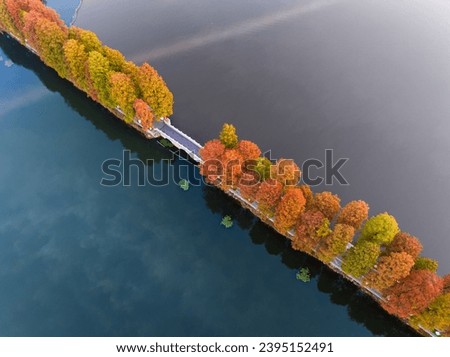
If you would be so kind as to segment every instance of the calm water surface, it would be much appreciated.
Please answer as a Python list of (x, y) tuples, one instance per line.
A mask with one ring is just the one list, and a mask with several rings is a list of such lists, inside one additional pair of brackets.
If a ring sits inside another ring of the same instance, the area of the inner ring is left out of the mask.
[[(99, 185), (102, 162), (109, 157), (120, 158), (124, 148), (141, 160), (151, 159), (148, 170), (163, 171), (167, 165), (162, 159), (171, 159), (171, 153), (154, 142), (146, 141), (61, 79), (13, 41), (3, 36), (0, 40), (0, 236), (0, 336), (160, 336), (171, 335), (328, 336), (412, 335), (411, 331), (382, 311), (375, 303), (316, 261), (290, 249), (287, 243), (218, 191), (207, 187), (193, 187), (186, 193), (173, 183), (165, 187), (126, 187), (106, 188)], [(312, 104), (300, 93), (296, 79), (305, 70), (287, 50), (285, 62), (269, 70), (270, 56), (283, 56), (272, 51), (277, 42), (295, 42), (295, 37), (285, 35), (299, 24), (286, 12), (279, 14), (276, 24), (271, 25), (270, 14), (300, 3), (289, 2), (228, 3), (224, 5), (193, 1), (190, 8), (177, 1), (162, 3), (136, 1), (136, 7), (148, 13), (145, 19), (125, 23), (123, 32), (115, 32), (114, 26), (101, 30), (112, 34), (102, 37), (138, 58), (142, 49), (155, 52), (159, 59), (154, 61), (174, 90), (177, 100), (175, 122), (201, 140), (206, 140), (226, 116), (233, 119), (247, 136), (283, 154), (293, 156), (308, 149), (314, 153), (313, 141), (318, 145), (317, 152), (326, 147), (357, 146), (368, 125), (364, 116), (359, 130), (350, 121), (346, 136), (335, 137), (324, 145), (324, 137), (331, 130), (323, 117), (311, 118), (305, 108)], [(90, 27), (105, 21), (93, 16), (132, 16), (122, 1), (86, 2), (78, 21), (92, 21)], [(356, 175), (349, 190), (365, 189), (363, 198), (377, 197), (376, 184), (383, 179), (387, 190), (393, 188), (384, 171), (372, 164), (369, 173)], [(180, 41), (199, 34), (209, 43), (205, 46), (191, 40), (197, 49), (180, 51)], [(410, 194), (425, 191), (430, 199), (437, 183), (412, 187), (419, 170), (408, 184)], [(447, 221), (442, 220), (438, 228), (429, 226), (428, 215), (439, 215), (439, 206), (423, 213), (422, 228), (438, 232)], [(141, 46), (129, 47), (130, 41), (119, 36), (139, 29), (148, 33), (139, 39)], [(304, 284), (295, 279), (295, 272), (305, 265), (312, 271), (312, 283)], [(303, 21), (332, 9), (312, 7), (306, 12), (295, 10)], [(285, 144), (281, 138), (289, 119), (296, 144)], [(235, 217), (235, 226), (228, 231), (219, 224), (225, 213)], [(271, 138), (261, 131), (261, 120), (280, 131)], [(226, 31), (222, 42), (216, 42), (217, 30), (234, 24), (239, 24), (237, 29)], [(317, 17), (309, 26), (310, 31), (327, 33), (324, 23), (320, 31)], [(373, 151), (384, 151), (381, 139), (371, 146)], [(256, 25), (243, 25), (249, 17), (261, 19)], [(334, 130), (337, 134), (344, 124), (336, 118)], [(355, 158), (349, 168), (368, 164)], [(285, 96), (274, 96), (284, 82)], [(172, 46), (169, 57), (163, 57), (166, 44)], [(181, 159), (172, 159), (175, 168), (185, 164)], [(289, 71), (288, 61), (298, 64), (296, 71)], [(287, 102), (295, 113), (286, 118)], [(403, 197), (401, 211), (411, 209)], [(292, 104), (288, 99), (295, 87), (297, 93)], [(405, 147), (415, 150), (414, 144), (404, 141)], [(383, 201), (385, 207), (390, 195), (386, 191)], [(258, 86), (269, 79), (272, 86)], [(335, 99), (331, 97), (323, 101), (331, 105)], [(314, 48), (309, 48), (309, 56), (314, 57)], [(377, 124), (370, 127), (375, 136)], [(415, 222), (404, 220), (411, 227)], [(166, 24), (160, 23), (164, 14)]]
[(339, 193), (345, 203), (353, 199), (363, 199), (370, 203), (372, 214), (387, 211), (396, 216), (402, 228), (421, 238), (425, 246), (424, 254), (439, 260), (441, 274), (450, 272), (450, 222), (448, 215), (450, 204), (450, 166), (447, 159), (450, 152), (450, 21), (450, 2), (442, 0), (266, 0), (226, 1), (212, 0), (134, 1), (132, 7), (127, 0), (85, 0), (77, 21), (77, 25), (95, 30), (105, 42), (121, 50), (131, 59), (153, 63), (163, 75), (176, 97), (174, 123), (200, 141), (206, 141), (215, 135), (225, 121), (235, 123), (242, 137), (253, 140), (266, 150), (271, 149), (275, 157), (291, 157), (301, 163), (308, 158), (324, 159), (326, 148), (333, 148), (336, 156), (351, 159), (342, 171), (351, 185), (318, 188)]

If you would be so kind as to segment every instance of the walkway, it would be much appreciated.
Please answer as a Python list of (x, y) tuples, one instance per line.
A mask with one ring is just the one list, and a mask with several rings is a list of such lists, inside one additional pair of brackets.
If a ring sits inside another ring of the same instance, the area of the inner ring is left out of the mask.
[(153, 130), (160, 134), (164, 138), (170, 140), (174, 146), (181, 150), (185, 151), (192, 159), (198, 163), (202, 162), (200, 155), (200, 150), (203, 146), (186, 134), (178, 129), (174, 126), (167, 120), (162, 120), (154, 123)]

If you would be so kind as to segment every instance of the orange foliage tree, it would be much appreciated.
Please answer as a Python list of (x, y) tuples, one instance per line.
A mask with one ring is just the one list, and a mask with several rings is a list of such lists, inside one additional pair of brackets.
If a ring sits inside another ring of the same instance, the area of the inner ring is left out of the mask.
[(359, 229), (364, 221), (368, 218), (369, 207), (367, 203), (361, 200), (356, 201), (352, 201), (345, 205), (339, 214), (337, 219), (337, 223), (342, 224), (350, 225), (356, 229)]
[(306, 201), (305, 210), (309, 210), (313, 209), (314, 197), (314, 195), (309, 185), (304, 184), (299, 186), (299, 187), (302, 191), (303, 195), (304, 196)]
[(143, 129), (146, 131), (152, 127), (153, 123), (154, 116), (150, 108), (147, 103), (140, 99), (136, 99), (133, 105), (136, 115), (137, 118), (139, 119)]
[(285, 233), (293, 227), (294, 227), (304, 209), (306, 201), (300, 188), (288, 188), (285, 192), (276, 208), (274, 225), (280, 232)]
[(292, 241), (292, 249), (304, 251), (310, 253), (314, 251), (323, 235), (319, 233), (321, 233), (321, 228), (329, 226), (329, 220), (319, 211), (314, 210), (312, 211), (305, 211), (300, 217), (299, 223), (296, 230), (296, 234)]
[(225, 147), (220, 140), (217, 139), (206, 142), (204, 146), (200, 151), (200, 156), (204, 162), (200, 166), (200, 173), (204, 176), (206, 181), (212, 183), (216, 182), (223, 174), (223, 170), (222, 157), (225, 151)]
[(368, 273), (364, 278), (363, 283), (381, 291), (393, 285), (398, 281), (408, 276), (414, 264), (414, 259), (408, 254), (404, 252), (392, 253), (390, 255), (382, 256), (377, 263), (376, 269)]
[(340, 198), (336, 195), (329, 192), (323, 192), (317, 193), (314, 197), (314, 207), (325, 215), (330, 221), (333, 220), (334, 216), (339, 212), (340, 208)]
[(298, 166), (293, 160), (289, 159), (279, 159), (275, 164), (271, 166), (270, 173), (270, 177), (279, 181), (285, 186), (296, 186), (300, 180), (301, 172)]
[(256, 160), (261, 155), (261, 151), (259, 147), (254, 143), (250, 141), (246, 140), (240, 140), (238, 144), (238, 149), (244, 160)]
[(251, 202), (253, 202), (256, 200), (256, 196), (258, 191), (261, 184), (258, 180), (255, 179), (255, 175), (252, 173), (248, 173), (244, 171), (239, 181), (238, 186), (241, 196), (247, 200)]
[(317, 254), (320, 260), (327, 263), (331, 261), (339, 255), (343, 254), (347, 249), (348, 243), (352, 242), (353, 238), (355, 234), (355, 227), (344, 224), (336, 224), (334, 227), (333, 232), (322, 240), (319, 247)]
[(398, 232), (389, 246), (388, 245), (386, 250), (387, 254), (395, 252), (399, 253), (401, 252), (405, 252), (415, 259), (419, 256), (422, 251), (423, 247), (419, 240), (415, 237), (405, 232)]
[(239, 182), (241, 177), (242, 173), (243, 160), (241, 155), (237, 149), (226, 149), (222, 156), (223, 174), (221, 185), (225, 190), (230, 187), (237, 188)]
[(383, 308), (390, 313), (401, 318), (407, 318), (412, 315), (416, 315), (422, 312), (436, 297), (440, 295), (443, 289), (443, 280), (436, 274), (427, 270), (413, 270), (407, 277), (385, 290), (386, 301), (381, 304)]
[(281, 197), (283, 190), (283, 185), (279, 181), (272, 179), (268, 179), (262, 182), (256, 195), (256, 201), (257, 199), (259, 209), (266, 215), (273, 216), (276, 207)]

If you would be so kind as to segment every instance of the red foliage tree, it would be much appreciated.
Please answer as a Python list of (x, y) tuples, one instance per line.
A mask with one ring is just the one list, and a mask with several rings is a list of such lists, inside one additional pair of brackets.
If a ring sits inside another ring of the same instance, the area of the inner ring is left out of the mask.
[(296, 230), (296, 235), (292, 242), (292, 248), (296, 250), (304, 251), (310, 253), (314, 251), (322, 237), (317, 233), (323, 225), (329, 223), (326, 217), (319, 211), (314, 210), (312, 211), (305, 211), (300, 217), (299, 223)]
[(154, 116), (150, 108), (147, 103), (140, 99), (136, 99), (133, 106), (137, 117), (140, 121), (143, 129), (146, 131), (152, 127), (153, 123)]
[(275, 219), (274, 223), (276, 229), (283, 233), (285, 233), (295, 225), (304, 209), (306, 201), (300, 188), (288, 188), (285, 192), (276, 208)]
[(384, 290), (409, 275), (411, 270), (414, 265), (414, 259), (408, 254), (404, 252), (400, 252), (398, 253), (392, 253), (386, 256), (382, 256), (377, 263), (376, 269), (368, 273), (364, 278), (364, 283), (380, 291)]
[(296, 186), (300, 180), (301, 172), (299, 168), (293, 160), (289, 159), (279, 159), (275, 164), (271, 166), (270, 177), (279, 181), (285, 186)]
[(331, 221), (334, 217), (340, 210), (340, 198), (336, 195), (329, 192), (323, 192), (317, 193), (314, 197), (314, 207), (321, 212)]
[(304, 196), (306, 201), (305, 210), (309, 210), (313, 209), (314, 197), (314, 195), (309, 185), (307, 185), (303, 184), (305, 185), (301, 185), (298, 187), (302, 190), (303, 196)]
[(205, 178), (207, 182), (214, 183), (223, 175), (223, 170), (222, 157), (225, 151), (225, 146), (217, 139), (206, 142), (204, 146), (200, 151), (200, 156), (204, 162), (200, 166), (200, 172)]
[(405, 232), (398, 232), (392, 242), (387, 248), (386, 250), (388, 254), (395, 252), (399, 253), (401, 252), (405, 252), (415, 259), (419, 256), (422, 251), (423, 247), (420, 241), (415, 237)]
[(443, 277), (443, 279), (444, 289), (445, 293), (450, 293), (450, 274), (448, 274)]
[(430, 271), (424, 270), (414, 270), (404, 279), (389, 288), (385, 290), (386, 301), (381, 304), (383, 308), (390, 313), (401, 318), (407, 318), (412, 315), (416, 315), (423, 311), (434, 299), (442, 293), (443, 289), (443, 280), (436, 274)]
[(344, 206), (342, 210), (339, 214), (337, 219), (337, 223), (342, 224), (350, 225), (356, 229), (359, 229), (364, 221), (368, 218), (369, 207), (367, 203), (361, 200), (353, 201)]
[(279, 201), (281, 197), (283, 190), (283, 185), (279, 181), (272, 179), (268, 179), (262, 182), (256, 195), (256, 199), (258, 203), (259, 208), (264, 214), (272, 216)]

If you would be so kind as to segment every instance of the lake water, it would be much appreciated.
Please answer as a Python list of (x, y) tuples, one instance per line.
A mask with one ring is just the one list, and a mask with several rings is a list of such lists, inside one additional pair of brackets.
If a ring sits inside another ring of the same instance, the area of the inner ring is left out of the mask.
[[(123, 150), (130, 150), (134, 158), (152, 160), (147, 170), (163, 171), (169, 158), (174, 168), (186, 168), (186, 164), (156, 143), (142, 138), (55, 74), (15, 42), (2, 35), (0, 39), (0, 203), (0, 335), (5, 336), (357, 336), (408, 336), (414, 333), (381, 310), (376, 303), (315, 260), (290, 249), (288, 243), (217, 190), (202, 186), (183, 192), (174, 182), (164, 187), (101, 187), (103, 160), (122, 157)], [(445, 161), (422, 160), (447, 144), (435, 134), (445, 132), (443, 126), (435, 127), (444, 110), (445, 72), (437, 73), (444, 64), (435, 58), (433, 68), (415, 73), (417, 83), (439, 77), (443, 84), (433, 92), (408, 84), (415, 97), (405, 109), (401, 104), (410, 97), (405, 93), (394, 98), (392, 84), (382, 89), (384, 81), (395, 82), (396, 72), (382, 74), (387, 65), (377, 57), (386, 45), (378, 41), (389, 28), (373, 30), (384, 7), (375, 2), (325, 2), (309, 7), (307, 2), (279, 1), (237, 2), (193, 1), (187, 6), (183, 1), (135, 1), (132, 8), (123, 1), (85, 1), (76, 24), (96, 30), (105, 41), (136, 59), (149, 58), (165, 77), (177, 100), (174, 123), (201, 141), (211, 138), (225, 119), (236, 123), (242, 134), (281, 155), (299, 159), (322, 155), (325, 148), (335, 148), (337, 155), (352, 159), (344, 172), (350, 181), (350, 187), (332, 187), (346, 200), (358, 197), (371, 201), (373, 210), (389, 209), (409, 231), (422, 235), (428, 254), (440, 259), (442, 267), (448, 268), (444, 230), (447, 186)], [(373, 67), (367, 68), (369, 42), (365, 47), (352, 46), (364, 35), (371, 36)], [(435, 101), (442, 95), (442, 105), (418, 120), (426, 100)], [(313, 280), (305, 285), (294, 276), (300, 267), (309, 267)], [(225, 214), (233, 216), (236, 224), (229, 231), (219, 225)], [(398, 110), (410, 111), (411, 116), (386, 119), (396, 105)], [(399, 61), (407, 55), (400, 48), (393, 58), (386, 55), (385, 61)], [(422, 60), (414, 57), (415, 63), (401, 68), (407, 75)], [(352, 30), (358, 23), (365, 30), (358, 33)], [(438, 46), (421, 37), (424, 46)], [(429, 181), (416, 182), (428, 172)], [(54, 5), (70, 8), (67, 2)], [(399, 88), (406, 85), (397, 78)], [(394, 41), (394, 34), (384, 41)], [(362, 80), (368, 87), (361, 90)]]

